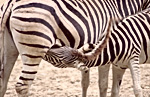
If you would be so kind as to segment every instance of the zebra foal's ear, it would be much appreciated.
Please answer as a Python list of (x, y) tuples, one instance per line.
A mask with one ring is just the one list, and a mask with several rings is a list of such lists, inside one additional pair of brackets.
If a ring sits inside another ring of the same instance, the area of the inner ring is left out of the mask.
[(63, 46), (60, 39), (56, 39), (55, 43), (51, 48), (51, 49), (55, 49), (58, 48), (63, 47)]
[(95, 47), (95, 44), (89, 43), (86, 44), (82, 46), (82, 47), (78, 49), (78, 51), (84, 54), (87, 53), (91, 52)]
[(53, 49), (60, 48), (61, 46), (57, 44), (55, 44), (50, 48)]

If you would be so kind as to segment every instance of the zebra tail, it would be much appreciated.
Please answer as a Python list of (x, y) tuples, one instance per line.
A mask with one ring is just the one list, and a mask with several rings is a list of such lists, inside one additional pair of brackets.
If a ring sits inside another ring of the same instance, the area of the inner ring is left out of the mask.
[[(11, 13), (11, 9), (13, 5), (13, 3), (17, 0), (8, 0), (3, 4), (2, 8), (3, 6), (3, 11), (1, 11), (0, 26), (0, 41), (1, 39), (0, 44), (0, 57), (1, 55), (0, 59), (1, 57), (0, 62), (0, 79), (4, 79), (3, 78), (4, 64), (3, 60), (4, 62), (4, 33), (6, 25), (6, 23)], [(0, 81), (3, 82), (1, 80)]]

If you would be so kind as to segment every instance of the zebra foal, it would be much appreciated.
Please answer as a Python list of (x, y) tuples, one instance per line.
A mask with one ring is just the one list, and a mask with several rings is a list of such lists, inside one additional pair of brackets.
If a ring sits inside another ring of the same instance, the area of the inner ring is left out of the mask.
[[(81, 0), (83, 1), (77, 0), (18, 0), (8, 0), (4, 5), (1, 21), (1, 34), (3, 34), (1, 56), (1, 73), (2, 71), (1, 77), (4, 77), (5, 82), (2, 82), (1, 91), (0, 95), (3, 96), (6, 90), (7, 83), (10, 73), (15, 62), (17, 58), (18, 54), (20, 54), (23, 62), (23, 66), (21, 74), (18, 81), (16, 85), (16, 89), (19, 95), (24, 96), (28, 95), (29, 88), (33, 81), (37, 72), (38, 67), (41, 60), (44, 59), (47, 52), (56, 42), (57, 39), (60, 40), (60, 44), (69, 46), (73, 48), (79, 48), (86, 43), (92, 43), (94, 44), (104, 36), (105, 36), (105, 31), (108, 24), (109, 17), (121, 18), (137, 12), (143, 9), (143, 5), (145, 9), (148, 0), (128, 0), (128, 3), (124, 0)], [(104, 79), (100, 79), (105, 74), (101, 71), (104, 69), (99, 68), (99, 80), (100, 94), (102, 97), (106, 97), (107, 87), (107, 79), (109, 67), (108, 65), (105, 75), (106, 80), (104, 85), (103, 80)], [(86, 93), (89, 83), (89, 71), (85, 72), (82, 72), (82, 83), (83, 97), (85, 97)], [(100, 59), (98, 58), (91, 63), (93, 64), (100, 64)]]
[[(133, 82), (134, 92), (135, 96), (138, 97), (143, 97), (142, 90), (140, 82), (140, 68), (139, 64), (141, 64), (150, 63), (150, 8), (147, 9), (138, 13), (134, 15), (129, 16), (118, 23), (114, 24), (111, 30), (109, 25), (108, 29), (109, 29), (107, 33), (108, 35), (103, 43), (98, 43), (97, 45), (93, 45), (94, 49), (88, 53), (83, 54), (85, 53), (79, 51), (79, 50), (68, 47), (60, 47), (58, 52), (59, 54), (64, 50), (69, 53), (70, 56), (73, 56), (74, 62), (72, 62), (67, 66), (69, 67), (73, 67), (77, 66), (77, 68), (83, 67), (79, 70), (87, 70), (84, 68), (88, 68), (96, 66), (102, 66), (112, 62), (114, 69), (113, 70), (117, 76), (116, 75), (112, 83), (117, 83), (117, 87), (113, 87), (113, 89), (117, 89), (118, 86), (118, 93), (113, 96), (114, 97), (119, 97), (119, 88), (121, 84), (122, 78), (125, 71), (128, 67), (130, 69)], [(101, 63), (98, 65), (89, 65), (86, 63), (93, 60), (97, 57), (101, 57)], [(72, 59), (64, 54), (61, 55), (67, 58)], [(88, 44), (88, 45), (92, 45), (93, 44)], [(84, 47), (85, 46), (81, 47), (84, 48)]]

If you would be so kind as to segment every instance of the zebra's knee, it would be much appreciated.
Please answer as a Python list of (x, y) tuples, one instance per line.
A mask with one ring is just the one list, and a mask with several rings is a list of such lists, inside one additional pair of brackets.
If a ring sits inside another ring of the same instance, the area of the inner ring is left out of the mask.
[(99, 85), (100, 93), (104, 93), (107, 92), (108, 86), (108, 85), (107, 81), (102, 81), (102, 83), (99, 79), (98, 83), (99, 81)]
[(99, 85), (100, 93), (106, 93), (108, 88), (106, 84), (106, 86), (103, 86)]
[(15, 86), (15, 89), (17, 93), (18, 97), (28, 97), (29, 95), (29, 85), (25, 84), (24, 84), (17, 82)]

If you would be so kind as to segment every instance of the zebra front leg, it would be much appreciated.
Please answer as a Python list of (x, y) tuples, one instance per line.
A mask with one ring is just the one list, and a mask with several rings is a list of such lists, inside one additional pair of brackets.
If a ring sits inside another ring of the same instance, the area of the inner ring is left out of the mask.
[(6, 28), (4, 35), (4, 45), (1, 45), (1, 50), (3, 47), (3, 51), (5, 52), (1, 52), (1, 56), (3, 56), (3, 60), (0, 60), (4, 63), (1, 64), (0, 62), (0, 66), (2, 67), (0, 71), (1, 71), (0, 74), (0, 85), (1, 83), (0, 88), (0, 97), (3, 97), (7, 89), (7, 84), (12, 70), (17, 58), (19, 53), (18, 54), (18, 50), (17, 50), (11, 35), (10, 34)]
[(82, 97), (86, 97), (87, 91), (89, 84), (89, 74), (90, 70), (86, 70), (88, 71), (81, 71), (82, 77), (81, 81), (82, 91)]
[(108, 81), (108, 76), (109, 72), (110, 64), (109, 64), (102, 66), (98, 67), (99, 75), (99, 82), (98, 80), (99, 84), (100, 96), (101, 97), (106, 97), (107, 95)]
[(122, 81), (123, 75), (125, 71), (125, 69), (122, 69), (115, 66), (112, 66), (113, 82), (111, 94), (111, 97), (119, 97), (119, 93), (120, 87)]
[(138, 57), (135, 57), (131, 60), (130, 61), (129, 68), (130, 70), (133, 82), (134, 91), (135, 97), (143, 97), (141, 85), (140, 81), (141, 75), (140, 77), (140, 72), (139, 59)]

